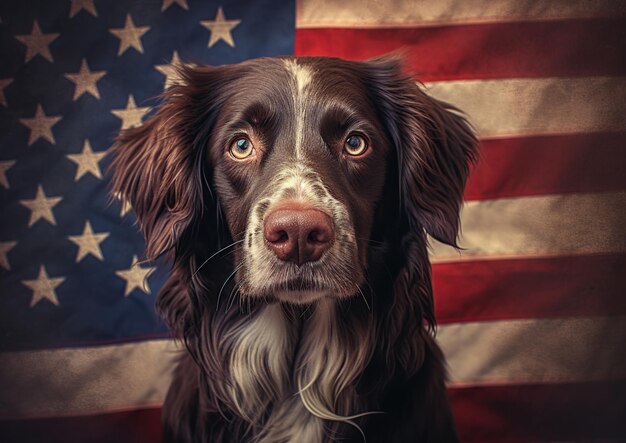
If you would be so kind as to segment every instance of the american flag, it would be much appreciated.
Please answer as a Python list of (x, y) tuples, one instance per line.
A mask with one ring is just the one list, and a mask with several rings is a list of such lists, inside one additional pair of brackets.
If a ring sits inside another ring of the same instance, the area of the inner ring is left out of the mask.
[(170, 63), (197, 62), (216, 65), (271, 55), (325, 55), (361, 60), (405, 47), (409, 66), (431, 94), (464, 110), (480, 136), (483, 154), (469, 181), (462, 218), (462, 252), (432, 243), (432, 257), (439, 340), (449, 362), (449, 391), (460, 435), (464, 442), (626, 441), (626, 114), (626, 3), (618, 0), (556, 1), (507, 0), (367, 1), (348, 0), (250, 1), (142, 0), (117, 2), (101, 0), (2, 0), (0, 14), (0, 442), (45, 441), (159, 442), (161, 408), (177, 347), (153, 312), (153, 302), (168, 269), (160, 263), (142, 262), (143, 245), (130, 208), (108, 198), (105, 153), (119, 129), (140, 125), (156, 102), (153, 98), (174, 80)]

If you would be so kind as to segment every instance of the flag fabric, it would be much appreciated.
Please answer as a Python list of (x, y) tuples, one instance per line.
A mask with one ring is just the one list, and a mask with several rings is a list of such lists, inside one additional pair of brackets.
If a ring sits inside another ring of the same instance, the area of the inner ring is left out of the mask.
[(0, 442), (49, 441), (155, 442), (160, 440), (160, 407), (168, 387), (175, 347), (154, 311), (155, 296), (166, 277), (166, 270), (153, 263), (141, 263), (143, 244), (130, 209), (115, 201), (109, 203), (106, 152), (119, 130), (141, 124), (172, 77), (171, 62), (236, 63), (252, 57), (293, 54), (295, 5), (281, 0), (252, 3), (170, 0), (105, 1), (99, 0), (3, 0), (0, 4), (0, 290)]
[(167, 275), (165, 265), (140, 261), (143, 245), (131, 209), (108, 197), (105, 153), (119, 129), (139, 125), (149, 114), (157, 96), (174, 78), (170, 63), (197, 62), (218, 65), (268, 55), (323, 55), (362, 60), (404, 47), (408, 65), (429, 93), (464, 110), (481, 139), (481, 157), (468, 181), (462, 218), (461, 252), (432, 243), (433, 281), (438, 322), (437, 338), (447, 356), (450, 373), (449, 392), (461, 439), (466, 442), (507, 442), (626, 441), (626, 154), (626, 3), (608, 0), (538, 2), (527, 0), (358, 1), (354, 0), (242, 1), (150, 0), (114, 2), (99, 0), (4, 0), (0, 10), (0, 441), (78, 441), (157, 442), (161, 439), (160, 412), (177, 348), (154, 312), (154, 298)]

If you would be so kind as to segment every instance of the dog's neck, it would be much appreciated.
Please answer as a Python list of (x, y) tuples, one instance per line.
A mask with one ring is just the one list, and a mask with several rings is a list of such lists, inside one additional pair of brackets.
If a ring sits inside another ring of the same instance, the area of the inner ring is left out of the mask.
[(281, 305), (276, 303), (260, 307), (253, 317), (238, 323), (224, 334), (221, 349), (224, 365), (228, 368), (224, 375), (227, 379), (223, 393), (228, 407), (250, 424), (253, 440), (266, 443), (287, 441), (314, 442), (324, 441), (324, 420), (337, 423), (352, 423), (354, 416), (365, 412), (357, 398), (356, 383), (370, 359), (373, 351), (375, 326), (372, 317), (346, 319), (340, 313), (335, 300), (328, 298), (316, 302), (309, 317), (287, 315)]

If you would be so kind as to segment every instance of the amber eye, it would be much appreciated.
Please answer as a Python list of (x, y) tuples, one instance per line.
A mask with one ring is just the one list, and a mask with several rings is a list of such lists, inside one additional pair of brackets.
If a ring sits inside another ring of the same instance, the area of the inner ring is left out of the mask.
[(346, 140), (344, 144), (344, 148), (347, 153), (352, 156), (359, 156), (365, 153), (368, 147), (367, 142), (363, 136), (357, 135), (350, 135)]
[(248, 138), (240, 137), (233, 142), (230, 147), (229, 151), (232, 157), (238, 160), (242, 160), (252, 155), (254, 151), (254, 147), (252, 143)]

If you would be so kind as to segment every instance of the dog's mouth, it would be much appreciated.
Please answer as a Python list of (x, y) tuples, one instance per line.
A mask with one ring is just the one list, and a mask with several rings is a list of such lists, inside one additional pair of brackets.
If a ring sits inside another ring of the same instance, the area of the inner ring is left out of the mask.
[(240, 292), (242, 296), (250, 298), (263, 298), (269, 302), (276, 301), (297, 304), (309, 304), (325, 297), (342, 298), (351, 296), (357, 293), (359, 289), (359, 282), (340, 278), (337, 272), (332, 272), (333, 267), (326, 263), (306, 263), (300, 266), (283, 263), (277, 263), (273, 266), (271, 275), (254, 288), (248, 285), (247, 271), (244, 267), (237, 279), (240, 283)]

